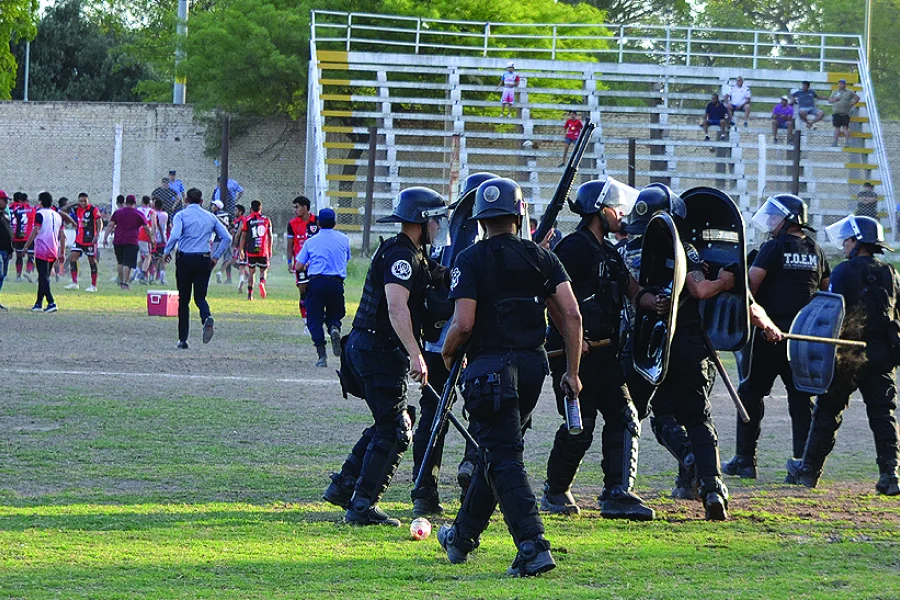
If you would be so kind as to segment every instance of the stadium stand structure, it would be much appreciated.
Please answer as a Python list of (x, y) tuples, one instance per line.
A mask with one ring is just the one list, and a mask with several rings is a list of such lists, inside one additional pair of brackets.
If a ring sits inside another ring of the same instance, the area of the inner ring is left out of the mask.
[[(336, 206), (345, 230), (361, 230), (365, 203), (370, 127), (377, 127), (373, 216), (389, 213), (391, 200), (403, 186), (428, 185), (452, 197), (458, 180), (484, 169), (518, 180), (539, 216), (559, 180), (565, 114), (572, 109), (598, 126), (579, 175), (580, 182), (605, 174), (627, 181), (629, 139), (636, 139), (635, 184), (663, 181), (678, 191), (704, 185), (726, 190), (748, 214), (769, 194), (790, 191), (797, 173), (800, 195), (810, 201), (812, 222), (821, 228), (855, 208), (855, 195), (865, 181), (871, 181), (879, 193), (879, 215), (892, 240), (895, 236), (893, 190), (872, 86), (860, 37), (840, 34), (792, 34), (761, 31), (597, 24), (535, 24), (479, 23), (325, 11), (312, 12), (307, 163), (307, 182), (313, 182), (317, 206)], [(772, 143), (770, 113), (780, 97), (798, 88), (807, 79), (827, 116), (812, 131), (796, 120), (801, 136), (799, 157), (782, 131), (778, 143)], [(727, 91), (739, 74), (751, 88), (753, 101), (748, 128), (739, 114), (724, 140), (716, 140), (717, 128), (710, 127), (711, 141), (705, 142), (700, 124), (711, 93)], [(851, 117), (851, 136), (844, 147), (832, 147), (831, 107), (826, 100), (842, 77), (862, 97)], [(498, 82), (509, 61), (514, 61), (520, 79), (513, 118), (501, 118)], [(574, 217), (560, 217), (563, 230)]]

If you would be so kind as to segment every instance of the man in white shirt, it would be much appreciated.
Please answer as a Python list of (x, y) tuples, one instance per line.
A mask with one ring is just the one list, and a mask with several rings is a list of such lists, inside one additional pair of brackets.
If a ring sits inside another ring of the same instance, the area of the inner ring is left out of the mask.
[(744, 114), (744, 121), (743, 126), (747, 128), (751, 107), (751, 91), (749, 87), (745, 85), (742, 77), (738, 75), (735, 85), (731, 87), (730, 92), (731, 103), (730, 104), (730, 111), (733, 119), (735, 113), (742, 111)]

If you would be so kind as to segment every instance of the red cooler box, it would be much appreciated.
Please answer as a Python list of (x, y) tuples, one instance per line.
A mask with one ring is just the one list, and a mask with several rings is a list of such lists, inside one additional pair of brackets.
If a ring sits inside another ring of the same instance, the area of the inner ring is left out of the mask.
[(177, 291), (156, 290), (156, 291), (151, 290), (147, 292), (147, 310), (149, 316), (173, 317), (177, 317), (178, 313), (179, 295)]

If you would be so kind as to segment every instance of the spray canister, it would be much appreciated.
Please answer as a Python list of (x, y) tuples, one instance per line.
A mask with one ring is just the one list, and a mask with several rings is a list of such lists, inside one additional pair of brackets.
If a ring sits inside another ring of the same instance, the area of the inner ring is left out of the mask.
[(570, 435), (578, 435), (583, 432), (582, 415), (579, 400), (567, 383), (563, 382), (563, 390), (565, 394), (565, 418), (568, 431)]

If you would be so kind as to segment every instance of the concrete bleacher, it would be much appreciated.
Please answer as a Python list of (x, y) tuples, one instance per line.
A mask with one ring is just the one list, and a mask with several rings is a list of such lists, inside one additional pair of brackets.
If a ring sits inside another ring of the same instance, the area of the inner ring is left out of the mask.
[[(362, 228), (366, 186), (370, 127), (378, 127), (373, 212), (376, 217), (391, 210), (391, 200), (404, 186), (428, 185), (452, 198), (456, 182), (473, 172), (489, 170), (518, 180), (538, 215), (553, 194), (561, 171), (562, 125), (570, 109), (598, 125), (582, 165), (579, 182), (605, 175), (627, 180), (629, 138), (637, 141), (635, 185), (663, 180), (678, 191), (707, 184), (729, 192), (746, 212), (752, 212), (767, 195), (792, 189), (795, 148), (780, 130), (778, 143), (772, 142), (770, 113), (779, 98), (809, 80), (827, 117), (810, 131), (798, 119), (795, 126), (801, 133), (799, 193), (810, 201), (813, 224), (822, 227), (855, 209), (855, 195), (865, 180), (876, 184), (884, 226), (894, 237), (893, 191), (870, 80), (856, 36), (812, 36), (799, 46), (798, 56), (780, 56), (776, 42), (765, 43), (765, 32), (741, 32), (743, 42), (728, 41), (739, 34), (721, 33), (722, 41), (712, 40), (717, 31), (650, 28), (643, 39), (619, 26), (604, 26), (615, 35), (592, 38), (598, 52), (586, 54), (582, 43), (576, 60), (559, 49), (556, 26), (551, 47), (509, 49), (517, 34), (522, 44), (534, 42), (547, 25), (518, 25), (524, 33), (505, 33), (498, 48), (484, 23), (470, 25), (485, 32), (474, 46), (475, 33), (446, 33), (426, 45), (423, 31), (435, 36), (448, 22), (338, 13), (314, 13), (311, 47), (307, 181), (314, 181), (317, 206), (332, 205), (342, 214), (342, 227), (350, 231)], [(705, 142), (699, 125), (711, 93), (729, 87), (740, 74), (753, 91), (752, 114), (747, 128), (738, 114), (725, 140), (716, 140), (718, 128), (710, 127), (711, 141)], [(831, 109), (825, 100), (843, 76), (862, 99), (855, 109), (846, 146), (832, 147)], [(520, 80), (513, 118), (501, 118), (497, 81), (513, 55)], [(704, 52), (691, 55), (691, 40), (704, 39)]]

